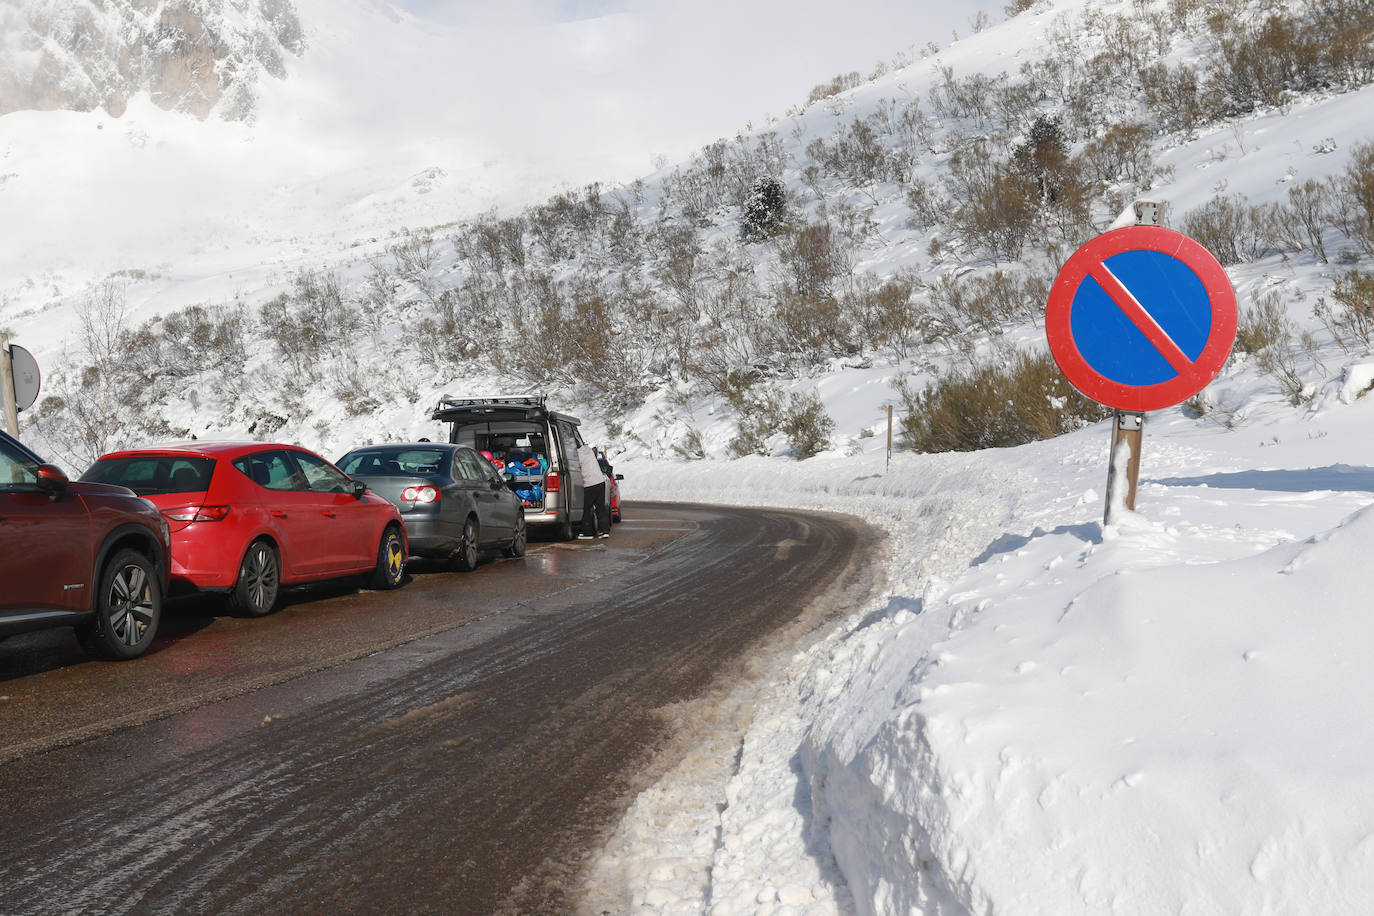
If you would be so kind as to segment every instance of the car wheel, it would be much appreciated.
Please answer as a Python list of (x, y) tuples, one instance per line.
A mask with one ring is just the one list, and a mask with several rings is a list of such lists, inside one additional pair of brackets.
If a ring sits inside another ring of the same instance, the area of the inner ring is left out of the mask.
[(507, 557), (517, 558), (525, 556), (527, 543), (527, 529), (523, 511), (517, 517), (515, 528), (510, 544), (506, 547), (504, 552)]
[(149, 558), (134, 549), (119, 550), (107, 563), (101, 575), (94, 618), (76, 629), (79, 639), (86, 651), (100, 657), (114, 659), (130, 659), (139, 656), (148, 648), (156, 634), (161, 614), (163, 596), (154, 565)]
[(558, 539), (564, 541), (570, 541), (574, 539), (575, 535), (572, 519), (569, 515), (565, 515), (557, 533)]
[(479, 529), (477, 519), (469, 516), (464, 525), (459, 545), (454, 555), (454, 562), (458, 569), (465, 572), (474, 570), (477, 566)]
[(384, 590), (395, 589), (402, 584), (407, 559), (402, 537), (394, 525), (388, 527), (384, 533), (378, 548), (377, 566), (370, 579), (370, 586), (375, 589)]
[(267, 540), (259, 540), (252, 543), (242, 561), (237, 582), (229, 594), (230, 607), (234, 613), (241, 616), (256, 617), (267, 615), (276, 605), (280, 575), (280, 565), (276, 551)]

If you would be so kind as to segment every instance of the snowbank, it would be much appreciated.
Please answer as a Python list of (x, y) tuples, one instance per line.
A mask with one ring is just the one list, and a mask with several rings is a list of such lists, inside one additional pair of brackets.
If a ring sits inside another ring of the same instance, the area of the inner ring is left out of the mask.
[(889, 593), (780, 667), (737, 720), (748, 724), (729, 775), (683, 765), (637, 802), (607, 854), (625, 888), (622, 912), (695, 913), (1361, 913), (1374, 890), (1374, 790), (1362, 774), (1374, 747), (1374, 678), (1362, 647), (1374, 642), (1369, 575), (1359, 560), (1374, 536), (1374, 469), (1366, 465), (1374, 407), (1366, 397), (1316, 417), (1275, 416), (1240, 432), (1161, 411), (1147, 430), (1139, 512), (1104, 530), (1101, 518), (1107, 432), (1101, 427), (1025, 448), (963, 455), (897, 456), (886, 471), (881, 453), (795, 462), (773, 459), (689, 463), (622, 461), (629, 500), (646, 496), (833, 509), (862, 516), (892, 531)]

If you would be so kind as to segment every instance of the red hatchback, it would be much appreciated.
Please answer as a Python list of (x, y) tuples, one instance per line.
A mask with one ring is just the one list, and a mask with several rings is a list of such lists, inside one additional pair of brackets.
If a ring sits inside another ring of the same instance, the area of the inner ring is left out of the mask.
[(250, 616), (266, 615), (276, 605), (277, 587), (367, 572), (372, 588), (393, 589), (402, 583), (408, 548), (397, 508), (347, 476), (323, 458), (303, 448), (279, 443), (195, 443), (122, 451), (102, 456), (83, 476), (81, 480), (122, 485), (154, 503), (171, 525), (171, 585), (227, 593), (235, 612)]

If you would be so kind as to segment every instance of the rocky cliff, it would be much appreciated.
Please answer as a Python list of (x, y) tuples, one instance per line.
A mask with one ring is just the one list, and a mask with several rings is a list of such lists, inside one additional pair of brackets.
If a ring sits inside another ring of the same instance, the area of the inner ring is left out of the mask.
[(242, 120), (253, 117), (258, 80), (265, 74), (284, 79), (286, 55), (301, 55), (305, 46), (300, 22), (291, 0), (33, 0), (0, 0), (0, 115), (19, 110), (93, 110), (101, 107), (114, 118), (122, 115), (130, 98), (145, 91), (160, 108), (182, 111), (202, 119), (211, 116)]

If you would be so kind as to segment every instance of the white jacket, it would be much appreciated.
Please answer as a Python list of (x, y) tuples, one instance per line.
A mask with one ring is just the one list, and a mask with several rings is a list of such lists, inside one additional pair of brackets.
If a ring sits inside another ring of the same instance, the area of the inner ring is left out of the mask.
[(606, 478), (591, 447), (584, 443), (579, 447), (577, 451), (582, 471), (584, 487), (592, 487), (606, 482)]

